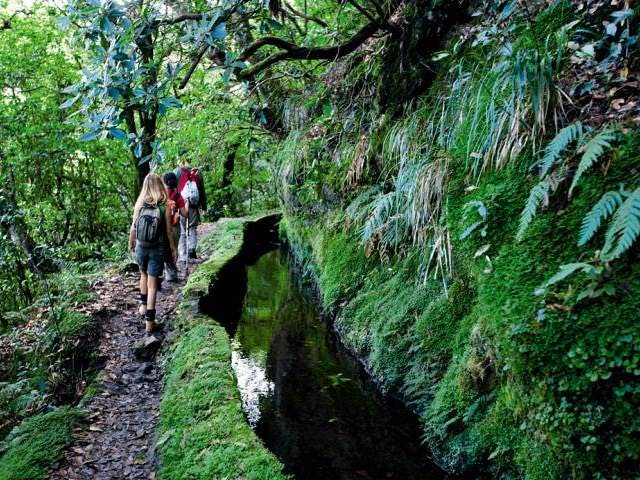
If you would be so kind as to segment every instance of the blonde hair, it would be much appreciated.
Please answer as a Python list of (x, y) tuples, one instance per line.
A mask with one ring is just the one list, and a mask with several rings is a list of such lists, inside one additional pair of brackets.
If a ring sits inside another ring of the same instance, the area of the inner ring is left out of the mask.
[(167, 202), (168, 198), (166, 193), (165, 186), (160, 176), (154, 173), (149, 173), (145, 178), (142, 185), (140, 193), (134, 207), (134, 220), (136, 219), (141, 209), (144, 204), (157, 205), (163, 205)]

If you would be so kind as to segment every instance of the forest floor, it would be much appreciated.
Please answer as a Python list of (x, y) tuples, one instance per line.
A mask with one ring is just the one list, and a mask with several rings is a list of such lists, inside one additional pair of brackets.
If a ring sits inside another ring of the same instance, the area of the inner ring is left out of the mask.
[[(155, 430), (162, 390), (162, 375), (155, 353), (171, 330), (171, 320), (179, 301), (184, 280), (184, 263), (180, 267), (180, 280), (174, 283), (164, 282), (158, 298), (157, 314), (161, 327), (153, 334), (159, 341), (147, 348), (134, 348), (145, 337), (144, 324), (138, 313), (138, 284), (139, 276), (137, 272), (123, 272), (97, 283), (94, 287), (96, 303), (104, 305), (112, 314), (102, 322), (97, 350), (99, 372), (95, 382), (98, 392), (84, 405), (88, 421), (75, 429), (73, 445), (65, 452), (65, 458), (51, 467), (50, 480), (79, 479), (155, 479)], [(199, 239), (212, 230), (213, 224), (202, 224), (199, 228)], [(201, 258), (189, 266), (190, 273), (205, 259)]]

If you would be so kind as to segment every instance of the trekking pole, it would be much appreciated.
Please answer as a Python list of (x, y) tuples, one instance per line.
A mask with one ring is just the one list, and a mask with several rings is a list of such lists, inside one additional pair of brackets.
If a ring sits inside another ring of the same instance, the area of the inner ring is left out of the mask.
[(185, 256), (185, 278), (187, 278), (189, 273), (188, 265), (189, 259), (189, 211), (187, 211), (186, 224), (186, 235)]

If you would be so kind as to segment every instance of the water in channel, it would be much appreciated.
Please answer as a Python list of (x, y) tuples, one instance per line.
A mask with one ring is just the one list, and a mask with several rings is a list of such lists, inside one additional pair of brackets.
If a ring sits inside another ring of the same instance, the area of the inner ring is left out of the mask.
[[(228, 307), (230, 298), (240, 296), (235, 307), (220, 309), (221, 302), (214, 300), (204, 309), (220, 318), (232, 336), (232, 360), (247, 420), (269, 449), (283, 461), (287, 471), (299, 479), (440, 479), (446, 476), (428, 460), (428, 453), (421, 445), (418, 419), (401, 406), (382, 399), (359, 365), (341, 346), (320, 315), (313, 297), (301, 287), (288, 263), (286, 255), (279, 248), (261, 256), (254, 265), (235, 265), (235, 272), (226, 272), (225, 277), (234, 276), (235, 290), (226, 288), (218, 296)], [(218, 283), (231, 281), (221, 276)], [(247, 282), (239, 288), (237, 282)]]

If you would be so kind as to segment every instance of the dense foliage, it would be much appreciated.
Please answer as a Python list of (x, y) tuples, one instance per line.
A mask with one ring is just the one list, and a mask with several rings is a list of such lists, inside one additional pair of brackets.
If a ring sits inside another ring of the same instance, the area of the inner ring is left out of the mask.
[[(11, 28), (0, 30), (0, 86), (2, 93), (0, 104), (1, 219), (0, 242), (0, 313), (26, 306), (39, 295), (39, 271), (55, 270), (54, 261), (80, 261), (98, 258), (108, 250), (116, 236), (121, 234), (126, 223), (127, 211), (134, 193), (132, 178), (115, 172), (126, 171), (128, 160), (115, 144), (85, 143), (78, 141), (78, 129), (65, 122), (66, 114), (58, 108), (66, 96), (60, 90), (77, 77), (77, 59), (65, 46), (65, 36), (57, 29), (54, 16), (41, 9), (26, 18), (18, 14), (11, 21)], [(2, 315), (2, 323), (6, 328), (8, 320)]]

